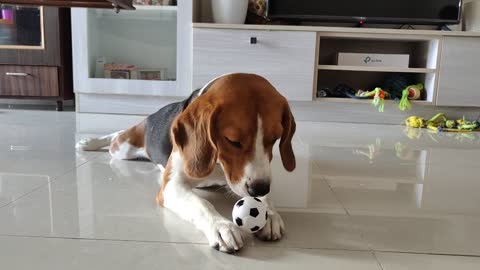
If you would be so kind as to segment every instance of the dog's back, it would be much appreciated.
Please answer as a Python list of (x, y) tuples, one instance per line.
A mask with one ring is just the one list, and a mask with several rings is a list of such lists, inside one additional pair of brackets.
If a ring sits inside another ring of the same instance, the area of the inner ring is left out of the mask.
[(147, 154), (152, 161), (165, 167), (172, 149), (172, 145), (170, 135), (170, 128), (175, 118), (179, 114), (198, 96), (200, 89), (193, 91), (190, 97), (183, 101), (170, 104), (162, 108), (158, 111), (147, 118), (145, 124), (145, 143), (150, 147), (147, 147)]

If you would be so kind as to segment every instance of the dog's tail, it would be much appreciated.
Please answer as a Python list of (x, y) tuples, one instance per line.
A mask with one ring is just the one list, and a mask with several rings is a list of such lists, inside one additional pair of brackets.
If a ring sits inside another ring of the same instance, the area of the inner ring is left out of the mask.
[(108, 135), (96, 138), (88, 138), (82, 139), (76, 143), (75, 148), (80, 150), (87, 151), (95, 151), (101, 149), (110, 145), (111, 143), (117, 136), (123, 132), (124, 131), (120, 131)]

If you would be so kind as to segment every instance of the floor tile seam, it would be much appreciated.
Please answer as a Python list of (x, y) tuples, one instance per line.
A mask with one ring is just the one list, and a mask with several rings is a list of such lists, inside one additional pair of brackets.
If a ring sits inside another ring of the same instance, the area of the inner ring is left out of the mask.
[[(280, 249), (303, 250), (316, 250), (339, 251), (357, 252), (368, 253), (373, 253), (377, 259), (376, 253), (402, 254), (421, 255), (439, 256), (460, 257), (465, 257), (480, 258), (480, 255), (462, 254), (458, 254), (435, 252), (425, 252), (403, 251), (398, 251), (375, 249), (371, 250), (361, 249), (352, 249), (332, 248), (328, 248), (302, 247), (280, 246), (268, 246), (268, 244), (262, 244), (258, 245), (250, 246), (251, 247), (271, 248)], [(0, 237), (25, 238), (53, 239), (66, 240), (93, 241), (118, 242), (146, 243), (172, 244), (187, 245), (199, 245), (208, 246), (208, 243), (196, 242), (187, 242), (143, 240), (120, 239), (102, 238), (87, 238), (65, 237), (46, 236), (24, 235), (0, 234)]]
[(334, 190), (330, 185), (325, 176), (320, 176), (322, 181), (326, 184), (336, 201), (339, 203), (347, 215), (347, 216), (351, 217), (351, 215), (346, 207)]
[(404, 126), (403, 121), (399, 123), (388, 123), (368, 122), (358, 122), (338, 121), (331, 121), (327, 120), (319, 121), (301, 121), (301, 120), (297, 122), (304, 123), (312, 123), (319, 124), (317, 123), (324, 124), (331, 124), (333, 123), (351, 125), (353, 124), (358, 125), (372, 125), (391, 126)]
[[(323, 176), (321, 176), (323, 181), (325, 181), (330, 189), (335, 198), (342, 206), (349, 217), (353, 218), (354, 216), (358, 216), (357, 214), (353, 214), (351, 213), (340, 199), (336, 193), (330, 185), (326, 178)], [(366, 243), (366, 246), (367, 244), (369, 250), (373, 252), (381, 252), (383, 251), (377, 250), (374, 249), (374, 248), (367, 239), (366, 237), (366, 233), (363, 229), (359, 228), (360, 233), (362, 242)], [(352, 219), (351, 221), (354, 225), (355, 223)], [(424, 253), (426, 254), (431, 254), (429, 253)], [(469, 217), (471, 216), (467, 216), (465, 217)], [(423, 253), (419, 253), (422, 254), (424, 254)], [(354, 212), (356, 211), (355, 209)], [(464, 216), (466, 215), (461, 215)], [(477, 216), (472, 216), (475, 217)], [(443, 254), (438, 254), (441, 255)]]
[(406, 210), (395, 208), (387, 208), (379, 209), (363, 207), (361, 208), (350, 208), (349, 214), (353, 217), (364, 217), (366, 216), (378, 218), (411, 218), (425, 220), (425, 219), (446, 220), (462, 218), (469, 219), (480, 219), (480, 213), (470, 213), (450, 212), (448, 211), (439, 213), (434, 211), (426, 210), (420, 210), (417, 208), (406, 208)]
[(373, 257), (377, 263), (377, 264), (381, 270), (385, 270), (385, 269), (382, 264), (378, 257), (377, 258), (377, 253), (376, 255), (375, 251), (372, 250), (371, 253)]
[(0, 205), (0, 210), (16, 202), (39, 190), (44, 188), (44, 187), (48, 185), (48, 181), (47, 183), (42, 184), (38, 186), (33, 189), (29, 190), (28, 192), (23, 194), (16, 198), (1, 206)]
[(435, 252), (425, 252), (407, 251), (403, 251), (383, 250), (373, 250), (374, 253), (380, 253), (399, 254), (416, 255), (435, 256), (439, 256), (458, 257), (464, 257), (479, 258), (480, 260), (480, 252), (479, 255), (463, 254)]
[[(0, 209), (4, 208), (26, 197), (39, 190), (43, 188), (49, 184), (48, 181), (45, 183), (41, 184), (16, 198), (2, 205), (0, 205)], [(62, 173), (58, 174), (59, 175), (54, 176), (50, 179), (51, 183), (57, 182), (60, 179), (66, 175), (79, 168), (94, 160), (96, 160), (100, 155), (99, 156), (81, 163), (79, 166), (73, 165), (75, 166), (71, 167)]]
[[(353, 226), (356, 223), (353, 221), (353, 217), (345, 205), (340, 199), (327, 180), (324, 176), (321, 176), (322, 181), (324, 181), (332, 193), (334, 197), (337, 201), (343, 208), (345, 212), (349, 218), (349, 222), (351, 222)], [(360, 228), (358, 228), (360, 235), (361, 242), (365, 244), (370, 252), (374, 252), (373, 248), (367, 240), (365, 235), (365, 231)]]
[[(45, 239), (62, 240), (85, 241), (113, 242), (136, 243), (166, 244), (191, 245), (196, 245), (209, 246), (209, 243), (199, 242), (189, 242), (167, 241), (143, 240), (120, 239), (104, 238), (93, 238), (71, 237), (49, 236), (27, 235), (4, 234), (0, 234), (0, 237), (22, 238)], [(371, 253), (371, 250), (361, 249), (351, 249), (337, 248), (315, 247), (305, 247), (283, 246), (271, 246), (267, 243), (268, 244), (260, 244), (250, 245), (244, 246), (253, 248), (257, 247), (264, 248), (282, 249), (299, 250), (312, 250), (339, 251), (354, 252)]]

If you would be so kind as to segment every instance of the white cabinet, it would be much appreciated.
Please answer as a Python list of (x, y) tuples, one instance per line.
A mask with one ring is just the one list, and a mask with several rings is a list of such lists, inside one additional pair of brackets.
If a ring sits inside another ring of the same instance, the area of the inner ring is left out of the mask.
[(444, 37), (443, 47), (440, 66), (440, 71), (438, 87), (437, 106), (471, 106), (480, 107), (480, 37)]
[[(139, 98), (145, 100), (169, 97), (185, 97), (191, 93), (191, 43), (192, 1), (178, 1), (178, 6), (136, 6), (136, 10), (132, 11), (121, 10), (117, 15), (113, 10), (72, 8), (72, 29), (74, 80), (74, 89), (77, 96), (78, 111), (101, 112), (108, 111), (118, 113), (133, 113), (126, 105), (125, 111), (117, 110), (119, 106), (113, 107), (112, 102), (92, 105), (86, 111), (87, 102), (95, 99), (100, 96), (105, 98), (118, 100), (121, 104), (138, 103)], [(96, 60), (100, 57), (105, 57), (107, 63), (136, 65), (136, 71), (103, 73), (103, 65), (97, 65)], [(153, 109), (149, 109), (139, 113), (150, 113)], [(106, 107), (101, 110), (94, 107)]]
[(223, 74), (236, 72), (253, 73), (263, 76), (269, 80), (277, 89), (282, 94), (289, 100), (312, 101), (315, 69), (316, 32), (290, 31), (272, 31), (217, 29), (210, 29), (194, 28), (193, 33), (193, 88), (199, 88), (214, 78)]

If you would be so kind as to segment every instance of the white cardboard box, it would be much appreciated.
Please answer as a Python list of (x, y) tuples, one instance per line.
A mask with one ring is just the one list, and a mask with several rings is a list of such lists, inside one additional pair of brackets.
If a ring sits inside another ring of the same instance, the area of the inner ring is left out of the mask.
[(409, 60), (410, 56), (407, 54), (380, 54), (358, 53), (347, 53), (340, 52), (338, 55), (338, 65), (347, 66), (365, 66), (386, 67), (390, 67), (409, 68)]

